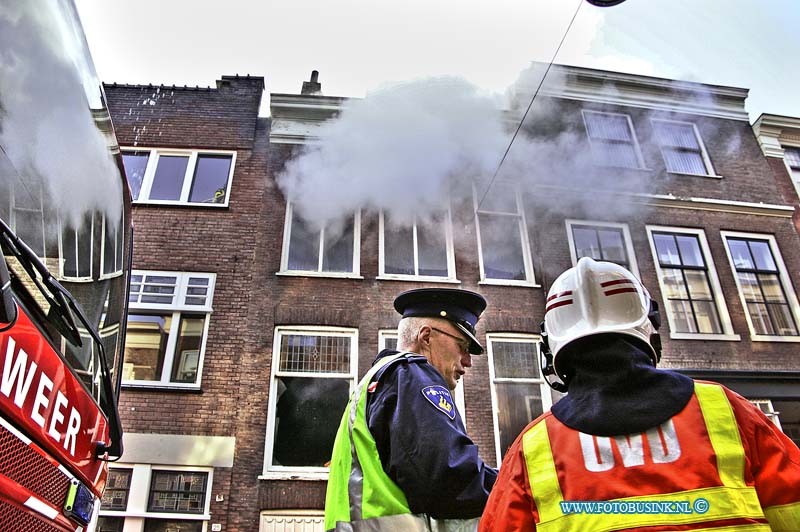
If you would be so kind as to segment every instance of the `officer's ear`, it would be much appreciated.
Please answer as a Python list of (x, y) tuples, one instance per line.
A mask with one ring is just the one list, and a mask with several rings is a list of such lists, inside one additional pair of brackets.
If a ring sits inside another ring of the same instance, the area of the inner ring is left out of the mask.
[(431, 326), (427, 325), (422, 325), (418, 331), (417, 340), (421, 346), (429, 346), (430, 342), (430, 338), (432, 331)]

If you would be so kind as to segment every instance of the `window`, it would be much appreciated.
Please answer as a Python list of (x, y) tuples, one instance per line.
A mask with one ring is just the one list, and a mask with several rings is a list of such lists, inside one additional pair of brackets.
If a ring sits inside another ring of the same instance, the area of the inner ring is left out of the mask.
[(60, 242), (61, 270), (61, 276), (72, 281), (79, 280), (92, 280), (93, 270), (92, 266), (93, 248), (93, 239), (95, 220), (95, 215), (90, 213), (85, 216), (78, 227), (74, 227), (62, 221)]
[(800, 147), (784, 147), (784, 155), (786, 164), (789, 168), (790, 174), (797, 190), (800, 194)]
[(338, 224), (330, 224), (320, 229), (314, 228), (300, 217), (290, 203), (287, 206), (281, 270), (282, 274), (292, 274), (352, 277), (359, 276), (360, 213), (356, 213), (353, 218)]
[(19, 238), (28, 244), (38, 257), (45, 257), (46, 231), (46, 225), (44, 214), (42, 184), (26, 178), (24, 184), (20, 178), (14, 179), (4, 176), (4, 182), (0, 184), (0, 194), (8, 199), (0, 200), (3, 204), (0, 213), (3, 220), (7, 221)]
[(735, 340), (739, 338), (733, 334), (732, 327), (710, 252), (702, 230), (648, 226), (648, 232), (670, 329), (671, 338)]
[(668, 172), (698, 175), (714, 175), (710, 160), (705, 150), (695, 125), (691, 123), (663, 120), (652, 120), (653, 126)]
[(753, 340), (779, 340), (798, 341), (798, 303), (774, 238), (770, 235), (758, 235), (723, 231), (722, 235), (726, 243), (729, 260), (734, 271), (738, 291), (743, 304)]
[(628, 228), (626, 224), (598, 222), (586, 222), (574, 220), (566, 220), (568, 236), (573, 265), (577, 263), (578, 258), (590, 257), (596, 260), (612, 262), (620, 265), (631, 271), (638, 276), (638, 269), (634, 255)]
[(128, 321), (122, 379), (125, 384), (136, 385), (198, 388), (202, 369), (202, 363), (209, 323), (216, 274), (203, 273), (135, 271), (131, 275)]
[(449, 210), (435, 214), (429, 223), (422, 223), (415, 219), (409, 223), (397, 223), (382, 211), (380, 218), (380, 275), (389, 278), (418, 278), (422, 280), (455, 280), (455, 265), (452, 240), (452, 230)]
[(487, 334), (489, 362), (495, 435), (495, 446), (497, 450), (497, 464), (500, 464), (505, 453), (526, 425), (552, 406), (552, 402), (549, 387), (541, 375), (539, 367), (539, 338), (531, 335)]
[(259, 532), (324, 532), (324, 516), (322, 512), (311, 510), (269, 510), (261, 513), (260, 517)]
[(152, 203), (205, 205), (206, 206), (227, 206), (235, 161), (236, 153), (229, 151), (214, 151), (180, 150), (147, 148), (149, 149), (123, 150), (123, 161), (134, 201)]
[(583, 110), (582, 112), (590, 144), (591, 151), (595, 162), (600, 165), (607, 166), (630, 168), (640, 168), (644, 166), (635, 134), (629, 116), (624, 114), (610, 113)]
[(148, 464), (135, 464), (125, 468), (110, 468), (109, 473), (109, 483), (101, 503), (98, 531), (114, 532), (148, 532), (203, 532), (210, 517), (210, 493), (212, 481), (212, 472), (211, 468), (157, 467)]
[(102, 277), (109, 277), (121, 274), (124, 266), (123, 262), (124, 258), (123, 241), (124, 236), (123, 231), (123, 226), (122, 213), (120, 213), (120, 219), (116, 221), (109, 220), (105, 214), (103, 215), (102, 258)]
[(774, 408), (771, 400), (767, 399), (749, 399), (749, 401), (757, 407), (779, 428), (781, 428), (780, 420), (778, 416), (779, 412), (776, 412)]
[(304, 473), (310, 478), (326, 478), (336, 433), (356, 378), (358, 341), (356, 329), (297, 327), (276, 327), (273, 349), (268, 425), (267, 431), (264, 474), (277, 479)]
[(487, 193), (485, 187), (476, 185), (474, 189), (474, 196), (480, 258), (481, 281), (499, 284), (519, 284), (530, 285), (534, 282), (527, 236), (526, 224), (519, 194), (516, 185), (506, 182), (493, 182)]

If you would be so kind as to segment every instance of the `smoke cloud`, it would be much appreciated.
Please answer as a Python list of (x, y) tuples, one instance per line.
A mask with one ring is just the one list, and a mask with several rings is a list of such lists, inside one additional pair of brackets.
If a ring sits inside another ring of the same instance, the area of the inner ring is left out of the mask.
[(105, 138), (96, 124), (90, 107), (99, 108), (100, 88), (91, 65), (74, 9), (69, 3), (28, 0), (23, 2), (4, 2), (0, 8), (0, 145), (16, 175), (1, 175), (0, 184), (12, 185), (18, 202), (37, 204), (39, 179), (47, 210), (58, 208), (62, 223), (71, 228), (79, 228), (87, 211), (106, 211), (114, 222), (122, 202), (122, 182)]

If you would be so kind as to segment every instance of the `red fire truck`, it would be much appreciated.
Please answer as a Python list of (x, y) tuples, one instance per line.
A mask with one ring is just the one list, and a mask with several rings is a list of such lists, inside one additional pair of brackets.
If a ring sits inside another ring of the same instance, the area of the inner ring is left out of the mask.
[(19, 2), (0, 1), (0, 246), (3, 255), (0, 265), (0, 531), (86, 531), (98, 507), (106, 480), (108, 464), (122, 455), (122, 431), (117, 405), (129, 278), (131, 237), (130, 198), (114, 133), (74, 4), (69, 0), (27, 0)]

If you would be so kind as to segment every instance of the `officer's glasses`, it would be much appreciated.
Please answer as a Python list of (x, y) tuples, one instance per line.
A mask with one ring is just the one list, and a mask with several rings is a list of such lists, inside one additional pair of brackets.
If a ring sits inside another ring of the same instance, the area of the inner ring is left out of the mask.
[(431, 326), (431, 329), (444, 335), (454, 339), (456, 342), (462, 354), (465, 354), (469, 352), (470, 341), (469, 341), (459, 337), (437, 328)]

